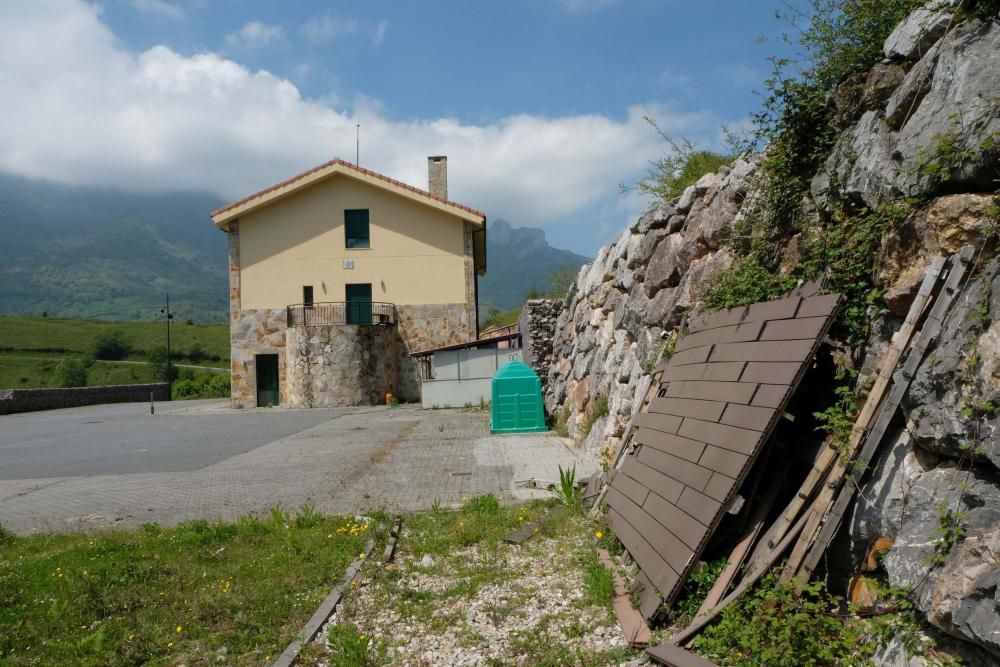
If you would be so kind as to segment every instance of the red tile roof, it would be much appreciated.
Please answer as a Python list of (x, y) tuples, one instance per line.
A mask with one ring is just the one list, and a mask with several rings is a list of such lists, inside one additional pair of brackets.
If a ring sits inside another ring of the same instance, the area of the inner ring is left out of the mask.
[(485, 213), (461, 204), (435, 195), (426, 190), (420, 189), (382, 174), (355, 165), (338, 158), (336, 158), (261, 190), (212, 212), (209, 216), (213, 217), (261, 197), (273, 191), (292, 184), (317, 172), (333, 166), (339, 166), (345, 169), (382, 180), (392, 185), (403, 188), (419, 195), (468, 212), (485, 219)]

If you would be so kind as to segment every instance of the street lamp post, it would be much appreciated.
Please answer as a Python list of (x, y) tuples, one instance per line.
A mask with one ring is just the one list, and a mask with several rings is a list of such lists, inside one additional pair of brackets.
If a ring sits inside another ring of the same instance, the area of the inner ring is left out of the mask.
[(164, 308), (161, 308), (161, 313), (165, 315), (166, 327), (166, 370), (168, 389), (168, 393), (167, 400), (172, 400), (172, 379), (171, 356), (170, 333), (170, 325), (173, 318), (173, 314), (170, 310), (169, 301), (169, 292), (165, 292), (166, 298), (166, 304)]

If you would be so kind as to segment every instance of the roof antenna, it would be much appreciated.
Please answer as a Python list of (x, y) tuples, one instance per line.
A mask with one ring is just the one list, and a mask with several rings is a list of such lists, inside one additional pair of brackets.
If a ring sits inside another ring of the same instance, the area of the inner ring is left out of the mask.
[(356, 163), (355, 161), (356, 166), (359, 166), (360, 137), (360, 121), (356, 125)]

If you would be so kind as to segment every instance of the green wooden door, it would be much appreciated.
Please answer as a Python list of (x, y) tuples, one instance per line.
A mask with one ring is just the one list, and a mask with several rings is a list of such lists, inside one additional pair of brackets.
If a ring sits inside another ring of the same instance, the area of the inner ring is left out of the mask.
[(265, 354), (255, 356), (257, 397), (257, 407), (278, 406), (280, 401), (278, 355), (274, 354)]
[(372, 288), (371, 284), (346, 284), (347, 320), (347, 324), (372, 324)]

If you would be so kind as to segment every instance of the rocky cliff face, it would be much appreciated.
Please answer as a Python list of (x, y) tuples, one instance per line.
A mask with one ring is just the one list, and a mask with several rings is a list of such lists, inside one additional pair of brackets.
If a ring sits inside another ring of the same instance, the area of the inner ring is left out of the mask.
[[(927, 354), (903, 402), (904, 427), (882, 447), (837, 548), (855, 564), (875, 536), (895, 540), (884, 565), (890, 582), (911, 589), (914, 601), (931, 625), (968, 643), (965, 655), (981, 665), (1000, 662), (1000, 309), (1000, 261), (997, 256), (997, 189), (1000, 176), (1000, 21), (959, 16), (951, 3), (935, 2), (911, 14), (884, 43), (884, 61), (834, 100), (841, 136), (823, 169), (813, 177), (808, 211), (836, 205), (875, 207), (905, 197), (919, 197), (921, 203), (883, 238), (873, 281), (884, 291), (870, 346), (859, 355), (871, 369), (911, 302), (930, 256), (952, 253), (970, 242), (977, 248), (976, 268), (952, 309), (938, 343)], [(760, 158), (754, 157), (702, 178), (678, 199), (648, 211), (580, 271), (557, 324), (546, 392), (547, 410), (567, 420), (569, 432), (593, 453), (612, 451), (646, 392), (662, 340), (673, 333), (706, 292), (713, 277), (734, 262), (726, 241), (753, 201)], [(897, 647), (883, 655), (882, 664), (918, 665), (901, 657)], [(943, 539), (939, 528), (950, 519), (959, 527)], [(792, 251), (783, 268), (795, 261)]]

